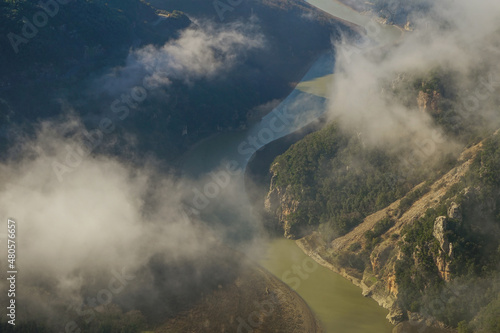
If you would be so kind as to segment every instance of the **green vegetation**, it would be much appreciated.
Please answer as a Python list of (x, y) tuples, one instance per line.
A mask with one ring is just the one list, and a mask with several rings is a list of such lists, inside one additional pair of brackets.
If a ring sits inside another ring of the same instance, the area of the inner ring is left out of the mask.
[[(448, 136), (469, 146), (489, 135), (466, 175), (448, 190), (435, 208), (428, 209), (423, 217), (407, 225), (401, 232), (390, 236), (402, 251), (402, 257), (396, 261), (395, 268), (399, 305), (405, 311), (419, 312), (424, 315), (433, 317), (464, 332), (499, 332), (498, 321), (500, 310), (500, 218), (500, 137), (485, 130), (488, 120), (461, 114), (459, 91), (455, 83), (460, 74), (437, 67), (427, 73), (402, 75), (396, 80), (386, 83), (384, 93), (410, 109), (425, 111)], [(392, 155), (375, 147), (367, 148), (358, 136), (341, 132), (334, 124), (304, 138), (276, 159), (271, 169), (274, 175), (273, 185), (281, 187), (289, 197), (299, 202), (297, 211), (288, 220), (297, 236), (302, 231), (317, 229), (326, 242), (344, 234), (354, 227), (367, 215), (401, 198), (399, 206), (392, 218), (398, 218), (429, 190), (436, 179), (457, 164), (456, 159), (444, 156), (438, 161), (405, 170), (402, 178), (400, 158), (405, 154), (401, 151)], [(344, 252), (334, 253), (332, 257), (340, 266), (367, 273), (370, 267), (370, 252), (382, 241), (382, 236), (394, 223), (389, 216), (377, 223), (373, 229), (365, 233), (366, 244), (364, 248), (358, 243), (353, 244)], [(461, 217), (456, 219), (446, 218), (444, 237), (451, 247), (445, 253), (433, 234), (436, 218), (448, 215), (447, 210), (453, 201), (458, 205)], [(488, 124), (490, 129), (497, 124)], [(413, 188), (424, 181), (420, 187)]]
[[(416, 172), (405, 170), (405, 174), (401, 173), (401, 160), (397, 154), (389, 154), (382, 149), (366, 147), (362, 141), (339, 131), (336, 125), (330, 125), (325, 128), (306, 137), (276, 158), (271, 168), (274, 175), (274, 186), (286, 188), (289, 195), (300, 202), (297, 211), (290, 216), (292, 231), (307, 227), (319, 228), (323, 235), (330, 233), (327, 238), (334, 238), (347, 232), (357, 225), (368, 215), (384, 207), (403, 196), (429, 174), (423, 167)], [(426, 186), (410, 195), (410, 200), (414, 200), (426, 191)], [(439, 166), (447, 165), (443, 160)]]
[(389, 230), (395, 224), (393, 220), (392, 221), (389, 217), (385, 217), (385, 218), (377, 222), (372, 230), (370, 230), (366, 231), (364, 235), (367, 241), (367, 248), (372, 248), (381, 241), (381, 236)]
[[(441, 206), (436, 209), (429, 209), (424, 216), (402, 232), (402, 236), (404, 240), (401, 248), (404, 255), (403, 259), (398, 261), (395, 268), (396, 276), (396, 280), (399, 290), (398, 298), (402, 308), (412, 311), (420, 311), (422, 304), (423, 292), (428, 288), (439, 288), (443, 284), (433, 259), (437, 256), (439, 249), (439, 245), (433, 236), (433, 230), (435, 218), (442, 215), (446, 215), (446, 206)], [(415, 253), (415, 260), (413, 256)]]
[[(106, 137), (118, 143), (106, 153), (129, 154), (131, 148), (139, 155), (153, 153), (165, 160), (172, 161), (198, 141), (219, 131), (232, 130), (244, 127), (252, 110), (271, 101), (282, 99), (288, 95), (294, 83), (298, 81), (318, 55), (329, 49), (330, 41), (347, 28), (301, 1), (258, 1), (250, 5), (244, 2), (238, 8), (239, 14), (226, 13), (227, 20), (220, 22), (212, 3), (203, 0), (183, 1), (152, 1), (152, 5), (142, 0), (91, 0), (73, 1), (59, 6), (58, 13), (49, 19), (28, 42), (19, 45), (19, 52), (15, 53), (7, 36), (10, 32), (21, 36), (23, 27), (22, 17), (32, 19), (34, 14), (41, 11), (37, 1), (0, 1), (0, 62), (8, 65), (0, 68), (0, 97), (12, 111), (12, 117), (0, 115), (0, 127), (8, 123), (10, 127), (18, 126), (32, 132), (35, 120), (53, 119), (65, 113), (69, 105), (76, 114), (86, 118), (115, 117), (110, 111), (110, 106), (131, 88), (126, 85), (142, 85), (143, 75), (138, 68), (130, 77), (120, 76), (119, 68), (126, 63), (131, 51), (151, 44), (159, 48), (170, 40), (179, 36), (180, 32), (192, 23), (187, 16), (198, 18), (213, 15), (214, 30), (232, 28), (230, 24), (236, 20), (245, 23), (237, 25), (249, 35), (261, 34), (267, 42), (266, 48), (245, 52), (232, 67), (224, 69), (220, 76), (198, 80), (189, 86), (182, 78), (172, 79), (168, 87), (149, 90), (147, 98), (124, 122), (117, 122), (116, 131)], [(129, 133), (137, 138), (137, 144), (132, 148), (123, 140)], [(0, 150), (5, 150), (13, 144), (4, 136), (0, 136)], [(255, 28), (249, 22), (252, 13), (260, 18)], [(116, 83), (102, 84), (103, 78), (116, 77)], [(312, 18), (305, 18), (304, 11), (318, 14)], [(87, 124), (91, 131), (96, 124)], [(0, 103), (0, 109), (4, 109), (4, 103)]]
[(430, 3), (426, 1), (418, 0), (410, 0), (402, 2), (397, 0), (375, 0), (372, 2), (373, 6), (373, 10), (380, 16), (387, 19), (388, 23), (395, 24), (402, 26), (406, 24), (408, 19), (413, 12), (422, 13), (426, 13), (430, 8)]
[(352, 268), (357, 270), (361, 272), (363, 272), (368, 263), (365, 262), (365, 258), (355, 254), (347, 252), (343, 252), (338, 255), (337, 260), (339, 265), (343, 267)]
[(466, 321), (462, 321), (458, 323), (458, 333), (471, 333), (471, 332), (468, 325)]
[[(484, 132), (484, 128), (488, 128), (492, 119), (482, 119), (475, 111), (469, 111), (464, 105), (462, 100), (464, 92), (478, 88), (473, 84), (466, 88), (458, 86), (457, 82), (469, 82), (470, 78), (466, 77), (462, 74), (447, 68), (439, 67), (435, 67), (424, 73), (401, 73), (397, 79), (385, 82), (384, 86), (388, 99), (395, 99), (400, 103), (409, 109), (422, 109), (425, 105), (425, 112), (431, 116), (436, 124), (448, 135), (458, 141), (470, 144), (478, 142), (488, 134)], [(479, 68), (476, 72), (480, 72)]]
[(351, 244), (348, 249), (348, 250), (352, 252), (356, 252), (361, 249), (362, 249), (362, 247), (360, 243), (356, 242), (356, 243)]
[[(500, 258), (499, 228), (500, 224), (500, 179), (498, 175), (500, 168), (500, 137), (496, 135), (488, 139), (463, 180), (451, 189), (445, 198), (453, 198), (461, 207), (463, 220), (448, 219), (445, 236), (452, 245), (452, 257), (446, 256), (451, 274), (451, 282), (445, 283), (439, 275), (434, 259), (441, 255), (439, 245), (433, 235), (434, 220), (439, 216), (447, 216), (446, 207), (444, 203), (435, 209), (429, 209), (422, 218), (403, 230), (401, 246), (404, 256), (396, 265), (396, 277), (399, 288), (399, 301), (403, 309), (427, 312), (449, 325), (458, 326), (461, 332), (498, 332), (498, 314), (500, 310), (500, 286), (498, 282)], [(428, 306), (433, 302), (439, 302), (440, 306)]]
[(365, 238), (370, 241), (374, 239), (375, 238), (379, 237), (389, 230), (393, 225), (394, 227), (394, 221), (387, 217), (377, 222), (372, 230), (367, 231), (365, 234)]
[[(482, 309), (477, 317), (471, 325), (474, 329), (474, 332), (481, 333), (496, 333), (500, 332), (500, 296), (499, 296)], [(464, 327), (469, 327), (469, 325), (463, 324)], [(471, 332), (469, 330), (462, 332)]]
[[(46, 23), (37, 28), (36, 33), (26, 39), (23, 34), (24, 16), (33, 24), (33, 18), (36, 13), (44, 11), (36, 2), (23, 0), (17, 1), (0, 1), (0, 34), (6, 37), (1, 39), (0, 60), (11, 65), (1, 67), (0, 77), (4, 76), (9, 77), (16, 71), (28, 79), (34, 79), (33, 75), (37, 76), (42, 74), (44, 67), (50, 66), (44, 70), (54, 71), (60, 75), (77, 64), (90, 61), (99, 61), (103, 64), (110, 64), (118, 57), (123, 57), (135, 41), (140, 40), (146, 43), (158, 43), (165, 39), (165, 32), (151, 24), (157, 17), (154, 9), (144, 1), (136, 0), (95, 0), (73, 1), (60, 6), (57, 10), (53, 9), (53, 17), (49, 16)], [(177, 28), (185, 27), (191, 23), (184, 14), (179, 13), (170, 20), (177, 23)], [(12, 46), (12, 40), (17, 49), (17, 53)], [(18, 42), (22, 38), (24, 42)]]
[(377, 189), (384, 189), (380, 192), (387, 193), (391, 191), (391, 186), (380, 177), (378, 181), (374, 178), (367, 178), (365, 173), (352, 164), (357, 157), (362, 158), (358, 163), (365, 165), (371, 162), (385, 164), (385, 160), (373, 154), (352, 154), (362, 149), (359, 141), (349, 140), (339, 132), (336, 126), (332, 125), (319, 132), (310, 135), (293, 146), (284, 154), (275, 159), (272, 169), (275, 175), (275, 186), (290, 186), (289, 193), (300, 202), (299, 208), (291, 217), (291, 226), (304, 224), (314, 226), (325, 224), (338, 235), (343, 234), (361, 222), (363, 215), (376, 209), (375, 204), (379, 203), (378, 208), (389, 202), (390, 196), (379, 194)]
[[(399, 215), (403, 214), (416, 201), (429, 191), (430, 185), (437, 177), (453, 167), (456, 162), (456, 156), (439, 152), (435, 153), (433, 157), (420, 165), (412, 165), (406, 160), (408, 152), (404, 150), (388, 152), (384, 149), (375, 146), (367, 147), (362, 138), (349, 133), (341, 133), (334, 124), (306, 137), (276, 159), (271, 169), (274, 174), (274, 185), (286, 189), (287, 193), (300, 203), (297, 209), (289, 218), (292, 233), (297, 235), (318, 228), (326, 242), (344, 234), (360, 223), (363, 218), (400, 198)], [(459, 141), (469, 142), (480, 133), (471, 121), (458, 117), (455, 109), (458, 89), (454, 83), (457, 74), (443, 68), (436, 68), (424, 74), (417, 73), (401, 75), (396, 81), (384, 83), (386, 98), (395, 99), (410, 109), (418, 109), (418, 97), (426, 99), (426, 111), (447, 134)], [(409, 192), (415, 186), (422, 181), (426, 181), (421, 187)]]
[[(51, 9), (53, 14), (27, 38), (23, 34), (25, 16), (31, 25), (35, 16), (44, 12), (36, 1), (0, 1), (0, 36), (0, 62), (9, 65), (0, 67), (0, 98), (12, 111), (13, 116), (9, 118), (9, 127), (21, 126), (28, 132), (33, 131), (32, 126), (39, 120), (58, 116), (67, 111), (67, 107), (62, 107), (60, 100), (65, 101), (79, 115), (108, 113), (113, 100), (128, 91), (125, 87), (117, 96), (110, 96), (105, 92), (96, 90), (96, 80), (112, 68), (123, 65), (131, 50), (148, 44), (161, 45), (177, 35), (178, 30), (185, 28), (191, 24), (187, 16), (179, 12), (157, 25), (158, 16), (155, 9), (142, 0), (92, 0), (72, 1)], [(5, 142), (5, 137), (0, 137), (0, 151), (13, 143)], [(152, 107), (157, 110), (163, 108), (156, 102)], [(12, 39), (15, 47), (12, 46), (8, 36)], [(176, 132), (183, 133), (180, 128)]]

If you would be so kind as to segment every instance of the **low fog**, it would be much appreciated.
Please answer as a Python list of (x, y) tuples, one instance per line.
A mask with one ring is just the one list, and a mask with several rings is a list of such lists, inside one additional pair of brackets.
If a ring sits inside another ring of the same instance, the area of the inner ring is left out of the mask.
[[(377, 34), (384, 34), (385, 30), (377, 29), (373, 21), (366, 26), (367, 36), (354, 40), (345, 38), (333, 44), (336, 50), (335, 74), (331, 90), (328, 110), (329, 120), (337, 122), (342, 128), (361, 140), (364, 146), (383, 149), (396, 154), (401, 158), (400, 173), (403, 177), (414, 169), (421, 170), (448, 153), (456, 155), (463, 150), (464, 144), (477, 141), (478, 134), (485, 136), (500, 128), (500, 67), (498, 62), (500, 54), (500, 2), (495, 0), (470, 1), (466, 0), (442, 0), (438, 1), (421, 1), (428, 4), (429, 11), (425, 14), (415, 13), (409, 15), (409, 31), (404, 31), (403, 37), (385, 45), (375, 45), (371, 40), (384, 40)], [(463, 309), (480, 295), (487, 295), (491, 287), (498, 284), (498, 275), (472, 281), (458, 279), (446, 285), (440, 297), (436, 299), (426, 296), (421, 312), (425, 314), (439, 315), (451, 309)], [(437, 96), (431, 92), (419, 91), (415, 83), (428, 80), (432, 74), (440, 78), (444, 93)], [(480, 219), (474, 223), (481, 227), (490, 222)], [(391, 5), (404, 7), (399, 2), (387, 0)], [(433, 99), (441, 102), (433, 106)], [(470, 309), (471, 313), (477, 313), (477, 309)]]
[[(193, 189), (203, 187), (210, 178), (191, 180), (160, 172), (154, 159), (139, 164), (93, 153), (87, 150), (78, 133), (87, 130), (79, 118), (70, 115), (66, 119), (41, 122), (34, 138), (19, 138), (17, 154), (0, 165), (0, 217), (4, 222), (9, 217), (18, 220), (19, 302), (29, 306), (24, 313), (28, 316), (39, 313), (52, 314), (55, 309), (96, 305), (88, 297), (105, 299), (107, 294), (128, 310), (136, 308), (173, 314), (187, 304), (182, 299), (194, 300), (207, 288), (214, 288), (234, 278), (238, 271), (237, 261), (221, 242), (239, 226), (203, 221), (204, 215), (217, 215), (220, 208), (211, 206), (204, 212), (187, 207), (192, 201)], [(374, 48), (358, 41), (344, 40), (335, 45), (337, 52), (335, 81), (330, 97), (329, 116), (344, 128), (355, 132), (365, 144), (383, 147), (393, 151), (411, 151), (414, 147), (433, 146), (434, 151), (457, 151), (461, 144), (450, 139), (429, 115), (390, 91), (404, 75), (423, 75), (433, 68), (441, 67), (454, 73), (462, 113), (467, 114), (470, 98), (480, 89), (479, 105), (473, 109), (473, 117), (479, 115), (493, 127), (499, 126), (497, 112), (493, 107), (500, 84), (498, 65), (499, 50), (492, 41), (498, 41), (500, 1), (484, 0), (476, 2), (443, 0), (434, 4), (426, 17), (411, 17), (415, 31), (405, 33), (404, 39), (389, 48)], [(198, 27), (185, 29), (179, 37), (161, 47), (149, 46), (131, 51), (125, 65), (96, 80), (97, 89), (116, 95), (139, 84), (148, 88), (167, 87), (173, 79), (189, 85), (200, 79), (208, 79), (221, 75), (234, 64), (245, 59), (246, 51), (265, 47), (266, 43), (254, 25), (238, 23), (218, 27), (206, 22), (197, 22)], [(247, 200), (240, 183), (230, 183), (220, 197), (229, 202), (234, 211), (230, 218), (252, 223), (250, 208), (240, 206)], [(99, 294), (119, 272), (127, 277), (126, 291), (118, 290)], [(258, 240), (247, 237), (246, 250), (253, 249)], [(62, 163), (68, 168), (61, 179), (56, 175)], [(73, 310), (68, 310), (65, 318), (71, 319), (77, 316)], [(252, 224), (249, 228), (251, 236), (261, 226)], [(0, 283), (2, 295), (7, 285), (5, 280)], [(1, 257), (0, 264), (5, 268), (7, 258)], [(477, 82), (486, 82), (484, 88), (476, 86)]]
[[(235, 252), (224, 245), (223, 240), (238, 231), (239, 226), (231, 226), (227, 219), (245, 216), (245, 222), (249, 222), (249, 211), (243, 210), (243, 184), (234, 182), (232, 175), (220, 195), (232, 202), (234, 216), (220, 216), (223, 223), (202, 221), (202, 217), (211, 215), (213, 202), (202, 209), (193, 206), (194, 191), (212, 180), (209, 176), (196, 180), (181, 177), (175, 172), (170, 173), (159, 156), (144, 160), (127, 153), (127, 159), (98, 154), (95, 143), (88, 139), (99, 131), (86, 126), (81, 118), (75, 115), (71, 105), (64, 105), (68, 113), (59, 119), (46, 120), (35, 125), (36, 133), (31, 136), (17, 133), (16, 145), (0, 166), (0, 218), (5, 221), (10, 217), (18, 221), (17, 238), (19, 276), (17, 300), (24, 308), (18, 312), (18, 321), (48, 317), (50, 325), (63, 330), (66, 323), (90, 318), (83, 315), (84, 311), (117, 303), (123, 311), (141, 310), (148, 320), (161, 320), (186, 308), (205, 293), (233, 280), (238, 274), (240, 263)], [(234, 23), (218, 27), (208, 22), (197, 22), (161, 47), (147, 46), (130, 52), (125, 65), (107, 73), (93, 83), (96, 90), (118, 95), (138, 85), (147, 89), (166, 88), (173, 79), (188, 85), (195, 84), (197, 80), (220, 77), (235, 64), (244, 60), (246, 50), (263, 47), (264, 39), (252, 24)], [(252, 233), (256, 230), (253, 225), (240, 248), (249, 251), (253, 246)], [(97, 146), (112, 145), (109, 135), (102, 131)], [(5, 295), (8, 285), (4, 279), (0, 284), (0, 292)], [(135, 139), (131, 136), (124, 139), (133, 147)], [(1, 257), (0, 264), (6, 268), (6, 257)]]
[[(454, 100), (452, 119), (445, 120), (472, 126), (478, 124), (489, 126), (493, 129), (500, 126), (496, 101), (500, 84), (500, 76), (498, 70), (500, 11), (500, 2), (493, 0), (483, 0), (474, 2), (445, 0), (430, 3), (429, 12), (422, 15), (415, 13), (409, 16), (411, 31), (405, 31), (403, 37), (385, 45), (373, 45), (369, 39), (384, 39), (378, 34), (386, 34), (386, 29), (378, 29), (373, 22), (364, 27), (368, 33), (364, 40), (342, 40), (335, 44), (337, 56), (335, 68), (336, 73), (331, 91), (329, 111), (330, 119), (338, 121), (342, 127), (355, 133), (368, 146), (383, 147), (390, 151), (409, 154), (416, 150), (424, 151), (423, 161), (433, 155), (459, 151), (461, 145), (438, 126), (428, 110), (422, 110), (417, 103), (418, 96), (411, 85), (414, 79), (425, 78), (433, 71), (441, 71), (449, 74), (448, 88), (455, 96), (439, 96)], [(436, 114), (436, 118), (452, 116)]]
[[(226, 253), (220, 240), (223, 236), (207, 226), (191, 213), (186, 204), (194, 186), (203, 186), (185, 180), (184, 190), (178, 191), (180, 179), (157, 172), (154, 161), (138, 166), (110, 157), (88, 155), (82, 148), (83, 142), (68, 134), (82, 129), (83, 125), (76, 118), (60, 123), (42, 123), (34, 140), (26, 140), (19, 149), (23, 156), (0, 166), (1, 183), (0, 210), (5, 221), (10, 216), (18, 221), (17, 238), (19, 279), (18, 301), (26, 307), (25, 315), (32, 315), (40, 310), (51, 311), (54, 305), (75, 306), (93, 306), (86, 298), (98, 295), (98, 305), (107, 304), (107, 292), (99, 294), (118, 273), (131, 277), (127, 292), (113, 294), (113, 302), (125, 297), (128, 301), (123, 305), (131, 309), (147, 309), (150, 305), (163, 314), (172, 314), (186, 306), (186, 302), (199, 296), (202, 290), (230, 281), (238, 270), (237, 261), (232, 259), (230, 250)], [(68, 156), (74, 159), (71, 171), (65, 174), (62, 183), (58, 180), (54, 166), (69, 161)], [(165, 308), (155, 303), (160, 295)], [(173, 294), (182, 300), (170, 303)], [(8, 286), (2, 280), (2, 290)], [(6, 259), (2, 258), (2, 265), (6, 266)]]
[(192, 26), (182, 31), (179, 37), (160, 47), (149, 45), (130, 52), (125, 65), (114, 69), (94, 82), (97, 91), (105, 91), (113, 95), (120, 93), (138, 84), (143, 85), (148, 89), (167, 87), (171, 84), (172, 80), (178, 80), (186, 84), (193, 84), (196, 80), (205, 79), (212, 79), (224, 75), (235, 65), (240, 62), (244, 62), (246, 53), (251, 50), (263, 48), (265, 44), (265, 40), (257, 25), (250, 21), (242, 22), (238, 21), (227, 25), (216, 25), (209, 21), (195, 21)]

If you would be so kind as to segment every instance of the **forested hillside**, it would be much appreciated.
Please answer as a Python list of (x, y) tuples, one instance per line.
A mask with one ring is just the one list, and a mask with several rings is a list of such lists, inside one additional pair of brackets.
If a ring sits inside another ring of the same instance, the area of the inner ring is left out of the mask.
[[(498, 305), (500, 266), (500, 163), (500, 138), (490, 129), (500, 125), (491, 118), (464, 117), (459, 106), (460, 89), (455, 84), (458, 74), (438, 67), (424, 74), (403, 74), (389, 84), (382, 83), (383, 92), (416, 112), (426, 112), (449, 139), (469, 148), (460, 156), (448, 148), (440, 149), (437, 143), (429, 156), (423, 154), (412, 160), (413, 150), (372, 145), (364, 141), (363, 134), (345, 130), (335, 123), (307, 136), (274, 160), (270, 167), (272, 178), (265, 205), (271, 225), (279, 224), (288, 238), (303, 238), (298, 241), (309, 255), (318, 256), (337, 271), (361, 286), (365, 295), (371, 295), (382, 305), (391, 310), (390, 319), (395, 323), (410, 319), (416, 325), (447, 326), (463, 332), (499, 332), (500, 309)], [(406, 142), (399, 147), (412, 147)]]
[[(276, 158), (270, 168), (273, 176), (267, 202), (268, 209), (273, 216), (278, 216), (287, 229), (287, 236), (294, 238), (308, 233), (319, 228), (330, 238), (342, 235), (357, 225), (368, 215), (385, 207), (399, 198), (403, 197), (408, 191), (421, 182), (430, 181), (447, 171), (453, 166), (455, 158), (451, 152), (436, 153), (426, 161), (414, 161), (403, 143), (400, 149), (389, 151), (383, 147), (374, 147), (364, 142), (363, 133), (353, 133), (342, 130), (335, 124), (330, 124), (325, 128), (308, 136), (294, 145), (286, 152)], [(453, 107), (454, 90), (451, 75), (440, 70), (433, 70), (423, 77), (416, 75), (411, 75), (395, 80), (396, 84), (387, 83), (387, 95), (402, 96), (401, 91), (405, 92), (403, 102), (410, 108), (419, 109), (419, 98), (431, 99), (423, 96), (440, 96), (433, 101), (426, 100), (426, 109), (421, 111), (428, 112), (446, 133), (459, 140), (477, 141), (478, 129), (471, 120), (466, 124)], [(283, 206), (278, 200), (286, 194), (288, 201), (296, 201), (297, 205), (290, 211), (283, 214)], [(407, 201), (402, 207), (408, 205), (412, 203)], [(405, 94), (410, 90), (410, 98)]]
[[(114, 115), (113, 122), (115, 126), (105, 143), (115, 143), (98, 147), (119, 154), (132, 150), (142, 153), (154, 152), (172, 161), (197, 141), (219, 131), (230, 130), (244, 127), (249, 116), (262, 116), (290, 92), (316, 57), (329, 48), (331, 38), (337, 38), (342, 30), (348, 33), (347, 27), (300, 1), (277, 5), (273, 2), (255, 2), (252, 6), (242, 5), (247, 11), (238, 14), (231, 12), (221, 21), (211, 1), (206, 12), (214, 15), (203, 15), (207, 1), (156, 1), (151, 4), (140, 0), (117, 1), (71, 1), (64, 4), (48, 1), (45, 7), (29, 1), (3, 1), (0, 5), (1, 22), (0, 26), (1, 38), (0, 59), (5, 65), (0, 70), (0, 138), (4, 150), (20, 132), (14, 128), (33, 131), (32, 120), (50, 119), (70, 112), (82, 118), (88, 130), (99, 129), (99, 118), (107, 117), (117, 109), (116, 100), (121, 100), (136, 86), (144, 89), (144, 79), (155, 81), (139, 105), (128, 106), (130, 118), (123, 121)], [(170, 66), (168, 57), (183, 48), (185, 60), (199, 61), (192, 57), (211, 56), (213, 61), (224, 63), (215, 74), (206, 71), (211, 65), (207, 59), (201, 75), (191, 76), (200, 66), (184, 67), (181, 71)], [(159, 66), (149, 68), (145, 61), (155, 52), (161, 62)], [(246, 37), (252, 43), (236, 39), (236, 35), (227, 35), (234, 40), (219, 38), (230, 31)], [(132, 148), (124, 133), (132, 133), (138, 139)], [(186, 46), (211, 47), (201, 53)], [(188, 43), (187, 38), (199, 38), (204, 44)]]
[(176, 30), (188, 27), (191, 21), (182, 13), (169, 16), (168, 23), (158, 26), (153, 23), (159, 18), (155, 9), (143, 1), (130, 0), (126, 1), (72, 1), (61, 4), (55, 1), (47, 1), (45, 6), (29, 1), (1, 1), (0, 6), (0, 29), (1, 35), (0, 62), (9, 65), (0, 67), (0, 88), (5, 91), (28, 86), (33, 86), (41, 83), (53, 85), (57, 82), (62, 83), (72, 82), (106, 66), (113, 66), (119, 64), (129, 51), (130, 47), (151, 43), (162, 43), (175, 36)]

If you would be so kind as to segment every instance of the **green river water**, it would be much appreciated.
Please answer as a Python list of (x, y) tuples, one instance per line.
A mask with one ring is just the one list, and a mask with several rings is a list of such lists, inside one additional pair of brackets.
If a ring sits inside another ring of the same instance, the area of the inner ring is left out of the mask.
[[(265, 268), (296, 290), (315, 313), (328, 333), (390, 333), (393, 327), (385, 318), (388, 312), (371, 299), (363, 297), (360, 289), (336, 273), (316, 264), (299, 249), (294, 241), (283, 239), (273, 239), (265, 246), (264, 255), (257, 261)], [(241, 131), (221, 133), (200, 143), (184, 156), (181, 162), (187, 175), (201, 178), (214, 170), (218, 170), (225, 161), (230, 161), (243, 171), (253, 153), (247, 143), (250, 136), (260, 138), (259, 143), (261, 147), (302, 127), (325, 111), (327, 102), (325, 98), (295, 89), (280, 105), (258, 122)], [(401, 30), (395, 27), (383, 26), (345, 6), (333, 0), (310, 0), (309, 3), (333, 15), (363, 27), (378, 26), (376, 39), (379, 46), (401, 39)], [(231, 232), (227, 238), (234, 244), (254, 232), (253, 226), (260, 224), (252, 214), (234, 214), (242, 207), (235, 207), (222, 193), (216, 203), (216, 223), (221, 224), (226, 228), (230, 227)], [(333, 74), (333, 56), (323, 56), (315, 64), (301, 82), (311, 81)], [(232, 178), (232, 183), (241, 191), (235, 196), (246, 197), (242, 172)], [(283, 117), (285, 111), (293, 117)]]
[[(341, 276), (313, 262), (292, 240), (276, 239), (269, 244), (265, 255), (261, 260), (260, 264), (297, 291), (319, 318), (326, 332), (331, 333), (390, 333), (393, 326), (384, 318), (389, 312), (380, 306), (372, 299), (361, 296), (361, 289), (355, 286)], [(292, 270), (298, 266), (301, 271), (296, 273)]]

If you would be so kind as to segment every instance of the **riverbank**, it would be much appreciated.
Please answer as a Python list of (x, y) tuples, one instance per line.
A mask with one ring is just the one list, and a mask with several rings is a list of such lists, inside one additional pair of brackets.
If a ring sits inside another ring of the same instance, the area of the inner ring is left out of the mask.
[(370, 298), (377, 302), (379, 306), (390, 311), (386, 318), (391, 324), (396, 325), (393, 329), (391, 333), (456, 333), (456, 330), (444, 327), (443, 323), (437, 323), (432, 321), (428, 322), (425, 318), (416, 313), (411, 315), (404, 321), (404, 315), (400, 308), (396, 304), (397, 298), (384, 288), (369, 286), (366, 284), (362, 274), (354, 269), (350, 270), (337, 264), (333, 261), (325, 259), (331, 256), (326, 250), (325, 244), (318, 233), (314, 233), (295, 241), (297, 245), (306, 255), (314, 260), (320, 265), (338, 274), (350, 282), (357, 287), (361, 289), (362, 295)]
[[(274, 141), (258, 150), (252, 157), (248, 163), (245, 172), (245, 185), (249, 199), (254, 209), (266, 227), (277, 239), (271, 242), (271, 252), (284, 252), (282, 253), (268, 254), (277, 258), (275, 262), (264, 264), (266, 268), (286, 282), (294, 281), (285, 274), (290, 268), (300, 263), (297, 253), (292, 255), (293, 259), (288, 258), (290, 252), (300, 251), (306, 259), (317, 261), (323, 268), (317, 270), (300, 283), (300, 287), (297, 291), (322, 320), (321, 314), (330, 320), (330, 328), (344, 327), (347, 332), (374, 332), (369, 328), (363, 326), (373, 327), (375, 322), (380, 332), (391, 332), (393, 326), (385, 318), (389, 315), (384, 310), (390, 308), (389, 304), (384, 304), (384, 298), (371, 295), (374, 300), (365, 297), (359, 289), (368, 290), (367, 286), (363, 287), (362, 277), (357, 277), (339, 269), (321, 258), (315, 251), (320, 243), (314, 243), (307, 238), (302, 239), (296, 242), (283, 239), (282, 235), (283, 229), (262, 211), (263, 203), (269, 187), (270, 177), (269, 168), (275, 157), (281, 154), (294, 144), (321, 127), (324, 123), (324, 119), (320, 119), (319, 123), (307, 126), (301, 130)], [(363, 311), (364, 320), (356, 322), (359, 315)], [(331, 294), (331, 298), (325, 298), (326, 294)], [(286, 245), (277, 245), (284, 241)], [(322, 299), (318, 304), (318, 298)]]
[(294, 241), (282, 238), (274, 238), (266, 245), (263, 257), (259, 260), (260, 264), (295, 290), (306, 301), (308, 305), (320, 320), (326, 332), (331, 333), (343, 332), (350, 333), (388, 333), (392, 331), (393, 327), (385, 318), (387, 311), (378, 305), (373, 299), (362, 296), (358, 288), (338, 274), (318, 264), (301, 250)]
[(191, 308), (170, 319), (154, 330), (155, 333), (181, 332), (282, 332), (305, 333), (324, 333), (322, 327), (305, 301), (293, 290), (269, 272), (239, 254), (243, 267), (234, 281), (224, 286), (220, 285), (212, 292), (206, 294)]
[(326, 244), (317, 232), (295, 241), (298, 247), (308, 256), (324, 267), (342, 276), (360, 289), (363, 296), (372, 298), (382, 307), (390, 311), (386, 318), (391, 324), (395, 325), (402, 321), (403, 315), (402, 311), (395, 305), (396, 298), (391, 294), (386, 291), (379, 288), (375, 289), (370, 288), (363, 280), (363, 276), (356, 270), (349, 270), (326, 259), (330, 256), (326, 251)]

